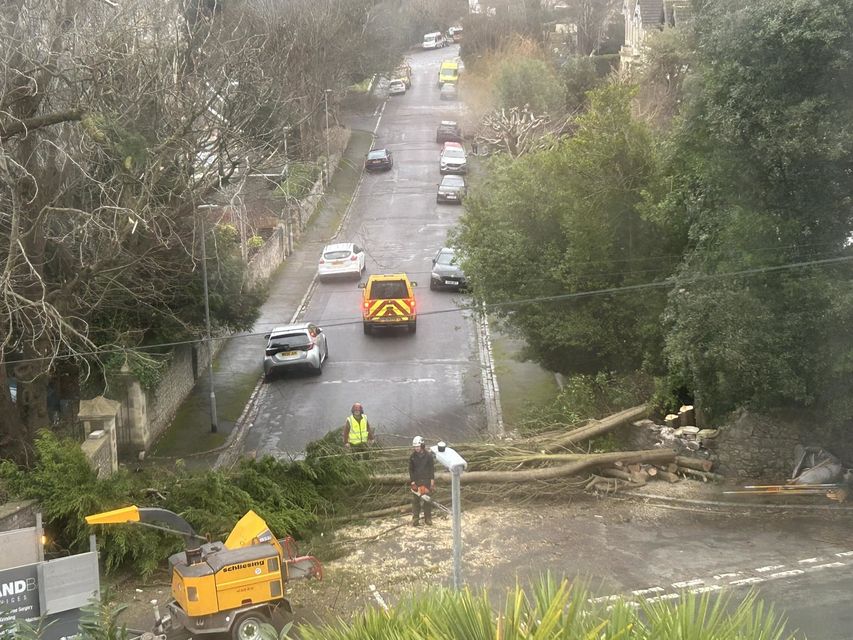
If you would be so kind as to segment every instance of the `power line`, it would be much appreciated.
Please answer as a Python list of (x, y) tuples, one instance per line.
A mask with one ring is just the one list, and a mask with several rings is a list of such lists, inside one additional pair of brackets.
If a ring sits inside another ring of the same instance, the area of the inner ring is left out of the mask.
[[(837, 264), (853, 261), (853, 256), (838, 257), (782, 264), (722, 273), (700, 275), (685, 279), (669, 278), (659, 281), (561, 294), (482, 304), (486, 310), (607, 295), (670, 287), (677, 285), (684, 286), (704, 282), (729, 278), (749, 276), (807, 267)], [(5, 361), (9, 364), (19, 364), (50, 360), (123, 353), (130, 350), (125, 348), (114, 348), (63, 355)], [(178, 346), (203, 343), (204, 337), (138, 347), (132, 350), (143, 351)], [(418, 317), (433, 316), (479, 310), (480, 306), (459, 306), (451, 308), (418, 313)], [(324, 328), (359, 324), (363, 319), (359, 317), (334, 318), (322, 323)], [(254, 331), (246, 333), (215, 337), (211, 340), (224, 340), (265, 336), (265, 331)]]

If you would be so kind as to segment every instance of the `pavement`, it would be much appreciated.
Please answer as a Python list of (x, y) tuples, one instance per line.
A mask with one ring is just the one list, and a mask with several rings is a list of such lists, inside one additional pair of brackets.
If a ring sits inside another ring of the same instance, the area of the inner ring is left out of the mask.
[(346, 118), (345, 124), (351, 128), (352, 135), (341, 162), (318, 209), (291, 254), (273, 275), (268, 284), (269, 296), (261, 307), (259, 317), (250, 333), (229, 337), (214, 361), (214, 384), (218, 417), (218, 433), (211, 433), (210, 414), (210, 388), (207, 374), (200, 376), (190, 395), (182, 403), (170, 427), (157, 441), (150, 457), (154, 459), (171, 458), (195, 459), (196, 464), (207, 466), (213, 460), (208, 458), (228, 445), (230, 435), (260, 384), (262, 371), (263, 334), (275, 326), (288, 323), (299, 312), (313, 283), (321, 250), (336, 233), (361, 178), (363, 159), (373, 140), (373, 126), (379, 113), (355, 113)]

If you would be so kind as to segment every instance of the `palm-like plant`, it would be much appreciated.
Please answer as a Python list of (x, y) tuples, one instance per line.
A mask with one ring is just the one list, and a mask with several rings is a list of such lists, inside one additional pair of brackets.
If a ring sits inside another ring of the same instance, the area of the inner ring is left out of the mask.
[(796, 636), (785, 632), (785, 621), (750, 593), (737, 604), (726, 594), (683, 594), (676, 603), (665, 601), (632, 603), (621, 601), (605, 604), (591, 602), (587, 587), (553, 579), (547, 575), (534, 584), (529, 594), (519, 586), (508, 592), (502, 610), (493, 607), (486, 592), (436, 590), (408, 597), (390, 611), (369, 610), (350, 623), (342, 621), (322, 627), (299, 627), (299, 637), (305, 640), (793, 640)]

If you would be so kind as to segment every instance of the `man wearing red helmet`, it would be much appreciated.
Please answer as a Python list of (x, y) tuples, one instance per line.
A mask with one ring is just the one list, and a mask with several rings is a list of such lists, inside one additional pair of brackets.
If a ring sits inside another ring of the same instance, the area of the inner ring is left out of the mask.
[(343, 430), (343, 438), (345, 448), (361, 455), (367, 450), (368, 446), (373, 444), (374, 440), (374, 435), (366, 415), (364, 415), (362, 403), (355, 402), (352, 406), (351, 411), (351, 415), (347, 417)]

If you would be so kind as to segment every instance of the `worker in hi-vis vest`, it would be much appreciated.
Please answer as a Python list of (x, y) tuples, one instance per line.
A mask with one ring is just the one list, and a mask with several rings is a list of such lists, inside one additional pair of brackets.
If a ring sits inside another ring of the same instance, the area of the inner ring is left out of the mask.
[(361, 453), (367, 450), (368, 446), (373, 444), (374, 440), (374, 435), (369, 423), (367, 416), (363, 413), (363, 406), (358, 402), (352, 405), (351, 411), (351, 415), (347, 416), (343, 431), (343, 435), (344, 445), (346, 449)]

